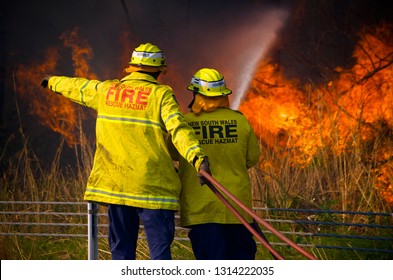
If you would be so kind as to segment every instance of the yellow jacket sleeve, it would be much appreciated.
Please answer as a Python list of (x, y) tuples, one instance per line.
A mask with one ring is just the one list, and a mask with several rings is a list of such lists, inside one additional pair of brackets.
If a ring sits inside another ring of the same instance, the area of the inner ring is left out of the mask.
[(98, 93), (101, 82), (96, 80), (90, 80), (83, 78), (74, 78), (62, 76), (51, 76), (48, 82), (48, 88), (53, 91), (69, 99), (74, 102), (84, 106), (92, 108), (97, 111), (98, 105)]
[[(186, 159), (190, 164), (194, 165), (197, 171), (199, 170), (199, 166), (205, 154), (203, 153), (195, 134), (194, 130), (189, 126), (185, 119), (183, 114), (180, 112), (178, 103), (176, 101), (172, 93), (169, 90), (164, 96), (162, 103), (162, 107), (161, 116), (164, 122), (166, 128), (168, 132), (171, 136), (173, 144), (182, 157)], [(196, 156), (197, 160), (193, 162)]]

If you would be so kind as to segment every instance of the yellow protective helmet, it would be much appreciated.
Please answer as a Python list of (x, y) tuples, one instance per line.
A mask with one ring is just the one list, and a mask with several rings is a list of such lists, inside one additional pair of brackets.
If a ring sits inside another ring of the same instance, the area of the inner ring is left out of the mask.
[(187, 88), (188, 90), (199, 93), (199, 94), (210, 97), (226, 96), (232, 93), (232, 91), (226, 87), (225, 81), (223, 75), (218, 72), (217, 70), (209, 68), (203, 68), (198, 70), (192, 78), (190, 84)]
[(140, 71), (151, 72), (161, 72), (166, 73), (166, 62), (164, 53), (157, 46), (150, 43), (140, 44), (133, 52), (129, 64), (131, 65), (124, 71), (129, 72)]
[(133, 65), (142, 66), (140, 65), (158, 67), (165, 66), (166, 64), (164, 53), (157, 46), (150, 43), (144, 43), (146, 44), (142, 44), (135, 49), (132, 54), (131, 60), (130, 60), (129, 64)]

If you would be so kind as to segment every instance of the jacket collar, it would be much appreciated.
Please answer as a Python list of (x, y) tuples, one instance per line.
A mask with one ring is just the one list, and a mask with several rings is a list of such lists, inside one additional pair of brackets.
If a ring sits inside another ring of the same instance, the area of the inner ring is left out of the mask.
[(128, 75), (121, 79), (122, 82), (129, 80), (141, 80), (148, 81), (154, 83), (158, 83), (158, 81), (152, 76), (148, 74), (139, 72), (132, 72), (132, 73)]

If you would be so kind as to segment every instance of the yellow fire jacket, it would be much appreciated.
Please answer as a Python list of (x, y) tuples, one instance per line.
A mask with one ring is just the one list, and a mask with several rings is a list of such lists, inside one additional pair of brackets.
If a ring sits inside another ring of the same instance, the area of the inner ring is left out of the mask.
[[(210, 113), (202, 113), (198, 115), (191, 113), (185, 115), (186, 120), (195, 131), (201, 145), (208, 156), (213, 177), (217, 180), (246, 205), (251, 208), (252, 204), (251, 185), (247, 169), (253, 166), (258, 162), (260, 154), (260, 147), (254, 132), (245, 116), (239, 112), (226, 108), (222, 108)], [(180, 214), (182, 226), (187, 226), (205, 223), (213, 223), (236, 224), (241, 223), (212, 192), (207, 186), (200, 186), (196, 176), (196, 170), (181, 157), (179, 159), (179, 174), (182, 184), (182, 188), (180, 196)], [(237, 209), (248, 222), (252, 222), (252, 218), (243, 211), (238, 208)]]
[(48, 85), (49, 89), (79, 104), (92, 108), (97, 111), (96, 130), (96, 148), (93, 167), (87, 183), (84, 199), (100, 203), (126, 205), (144, 208), (178, 210), (179, 202), (180, 182), (173, 165), (165, 140), (167, 133), (171, 133), (175, 145), (181, 155), (191, 163), (196, 155), (201, 160), (204, 155), (192, 128), (188, 126), (169, 86), (159, 84), (152, 76), (138, 72), (134, 72), (120, 80), (99, 81), (82, 78), (73, 78), (61, 76), (51, 76)]

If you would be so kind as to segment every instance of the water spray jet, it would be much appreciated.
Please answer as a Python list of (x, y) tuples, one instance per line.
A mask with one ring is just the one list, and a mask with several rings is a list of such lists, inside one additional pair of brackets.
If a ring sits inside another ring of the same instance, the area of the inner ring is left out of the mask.
[(255, 73), (259, 61), (261, 61), (268, 51), (271, 46), (275, 41), (278, 30), (281, 28), (287, 17), (287, 12), (284, 10), (273, 10), (264, 14), (258, 22), (255, 21), (249, 24), (254, 27), (252, 28), (247, 27), (247, 29), (243, 36), (247, 36), (242, 39), (247, 41), (248, 48), (243, 48), (240, 57), (241, 63), (239, 67), (236, 67), (237, 71), (237, 79), (233, 79), (235, 85), (234, 96), (232, 101), (231, 108), (237, 110), (239, 107), (241, 102), (245, 95), (249, 85)]

